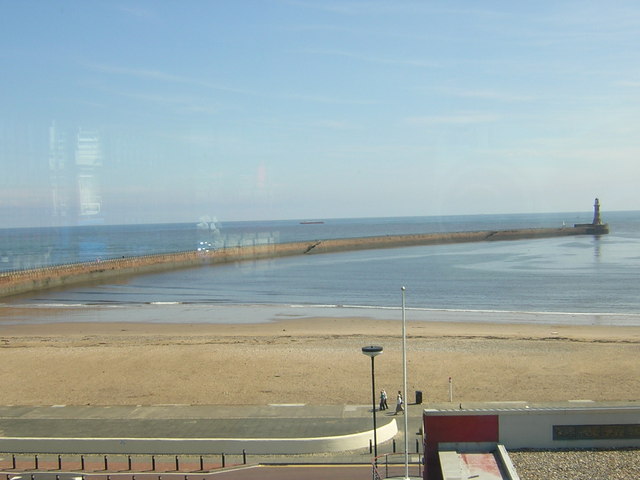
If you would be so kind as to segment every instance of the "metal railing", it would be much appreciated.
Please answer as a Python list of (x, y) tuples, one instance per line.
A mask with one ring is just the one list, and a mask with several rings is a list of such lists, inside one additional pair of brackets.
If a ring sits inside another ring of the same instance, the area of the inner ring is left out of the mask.
[[(372, 462), (372, 478), (375, 480), (380, 480), (392, 477), (404, 478), (405, 468), (404, 453), (387, 453), (374, 458)], [(409, 473), (410, 477), (422, 477), (423, 465), (423, 457), (419, 454), (409, 455)]]
[(114, 478), (121, 477), (132, 478), (136, 475), (151, 479), (156, 477), (187, 479), (187, 476), (200, 477), (210, 472), (231, 467), (247, 466), (247, 455), (245, 450), (240, 454), (178, 455), (134, 455), (118, 454), (106, 455), (98, 454), (66, 455), (54, 454), (5, 454), (0, 459), (0, 480), (19, 480), (35, 480), (46, 477), (48, 479), (90, 478), (98, 475), (102, 478), (106, 476)]

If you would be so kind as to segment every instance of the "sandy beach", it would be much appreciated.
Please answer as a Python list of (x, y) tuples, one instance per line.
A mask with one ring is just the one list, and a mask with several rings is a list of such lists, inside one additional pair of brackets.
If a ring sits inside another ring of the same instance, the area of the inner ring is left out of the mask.
[[(361, 353), (361, 346), (373, 344), (384, 346), (384, 353), (376, 359), (376, 386), (386, 389), (390, 396), (402, 387), (402, 358), (401, 321), (341, 317), (293, 319), (254, 324), (60, 323), (8, 325), (0, 326), (0, 380), (4, 386), (0, 391), (0, 404), (15, 405), (261, 404), (280, 403), (335, 404), (365, 404), (371, 401), (370, 360)], [(601, 401), (637, 401), (640, 397), (640, 327), (582, 326), (451, 322), (407, 322), (408, 389), (411, 403), (415, 390), (423, 391), (423, 402), (444, 402), (449, 400), (449, 380), (452, 376), (454, 402), (491, 401), (559, 401), (581, 399)]]

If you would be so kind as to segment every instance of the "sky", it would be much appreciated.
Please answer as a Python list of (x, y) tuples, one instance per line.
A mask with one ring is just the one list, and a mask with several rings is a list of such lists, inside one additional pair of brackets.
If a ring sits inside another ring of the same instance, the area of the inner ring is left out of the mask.
[[(404, 1), (262, 0), (258, 1), (0, 0), (0, 228), (57, 224), (192, 222), (206, 216), (224, 221), (591, 211), (595, 196), (600, 198), (603, 210), (640, 210), (640, 4), (636, 1)], [(91, 134), (96, 154), (88, 160), (78, 160), (79, 131)]]

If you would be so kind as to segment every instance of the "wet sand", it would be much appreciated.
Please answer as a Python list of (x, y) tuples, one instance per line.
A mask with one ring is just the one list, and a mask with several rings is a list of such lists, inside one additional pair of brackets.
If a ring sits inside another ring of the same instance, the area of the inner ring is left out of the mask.
[[(123, 322), (3, 324), (0, 329), (0, 404), (22, 405), (255, 404), (286, 403), (330, 404), (368, 404), (371, 400), (370, 360), (361, 353), (361, 346), (373, 344), (384, 346), (384, 353), (375, 360), (377, 387), (386, 389), (390, 396), (402, 387), (402, 357), (401, 324), (393, 311), (388, 320), (350, 317), (297, 318), (258, 323), (131, 323)], [(454, 402), (489, 401), (557, 401), (589, 399), (599, 401), (637, 401), (640, 397), (640, 327), (520, 323), (510, 324), (485, 322), (457, 322), (455, 312), (449, 312), (448, 321), (407, 321), (408, 390), (411, 402), (415, 390), (422, 390), (425, 403), (449, 401), (449, 380), (452, 376)], [(10, 319), (12, 310), (3, 308), (2, 320)], [(22, 315), (48, 315), (30, 310)]]

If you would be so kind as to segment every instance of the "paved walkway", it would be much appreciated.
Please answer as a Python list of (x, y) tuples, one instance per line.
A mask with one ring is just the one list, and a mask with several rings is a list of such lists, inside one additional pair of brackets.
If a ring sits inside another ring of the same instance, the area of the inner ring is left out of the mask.
[[(0, 440), (8, 438), (24, 439), (28, 437), (76, 439), (164, 439), (278, 439), (291, 438), (302, 439), (348, 435), (372, 430), (372, 417), (371, 406), (361, 405), (342, 405), (320, 406), (297, 404), (259, 406), (199, 406), (177, 405), (133, 406), (0, 406)], [(368, 447), (357, 451), (310, 454), (300, 456), (299, 462), (313, 460), (326, 463), (337, 463), (369, 462), (371, 458)], [(396, 419), (399, 432), (392, 441), (382, 442), (378, 447), (378, 454), (391, 453), (395, 450), (403, 451), (403, 416), (395, 416), (388, 411), (378, 412), (376, 416), (378, 429)], [(409, 448), (412, 453), (421, 448), (422, 438), (417, 434), (421, 425), (422, 405), (409, 405)], [(259, 459), (253, 458), (252, 462), (278, 462), (279, 455), (260, 455)], [(289, 464), (297, 452), (291, 452), (287, 455)], [(114, 453), (96, 451), (92, 453)], [(217, 454), (225, 452), (209, 452)]]

